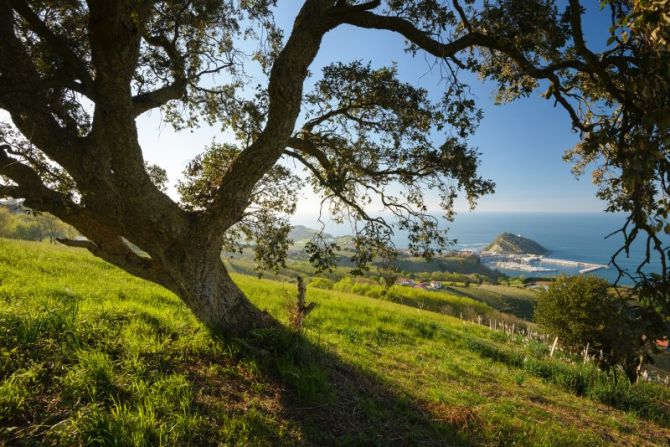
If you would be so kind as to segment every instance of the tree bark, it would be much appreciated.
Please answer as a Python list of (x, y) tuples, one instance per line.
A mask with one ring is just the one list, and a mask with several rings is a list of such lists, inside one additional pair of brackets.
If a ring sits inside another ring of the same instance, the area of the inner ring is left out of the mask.
[(175, 268), (169, 269), (170, 283), (163, 284), (175, 292), (192, 311), (201, 322), (214, 332), (221, 335), (232, 337), (243, 336), (251, 330), (260, 327), (267, 327), (278, 324), (269, 314), (258, 309), (245, 295), (233, 281), (222, 261), (220, 247), (214, 245), (199, 250), (192, 247), (188, 248), (187, 256)]

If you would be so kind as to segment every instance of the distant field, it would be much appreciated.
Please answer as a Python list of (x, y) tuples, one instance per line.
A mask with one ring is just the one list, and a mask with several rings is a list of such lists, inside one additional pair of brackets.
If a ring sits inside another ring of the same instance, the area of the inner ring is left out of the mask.
[[(402, 274), (410, 274), (444, 272), (449, 272), (461, 275), (477, 276), (494, 283), (503, 275), (486, 267), (469, 258), (453, 257), (437, 257), (429, 261), (419, 258), (400, 257), (397, 263), (397, 267)], [(282, 279), (293, 278), (297, 275), (311, 276), (316, 274), (315, 270), (309, 263), (303, 253), (294, 250), (290, 252), (286, 263), (286, 267), (280, 268), (278, 272), (263, 272), (264, 277), (272, 279)], [(226, 261), (233, 271), (244, 274), (256, 275), (255, 264), (253, 260), (253, 252), (246, 248), (243, 253), (225, 257)], [(349, 253), (340, 253), (338, 257), (338, 266), (331, 272), (320, 273), (319, 276), (329, 276), (335, 278), (340, 278), (348, 275), (352, 267)], [(370, 269), (369, 274), (374, 275), (376, 270), (374, 264)]]
[[(546, 359), (547, 346), (497, 332), (444, 315), (382, 300), (329, 290), (308, 289), (308, 300), (318, 303), (302, 334), (282, 330), (258, 331), (244, 340), (222, 340), (212, 337), (171, 292), (128, 275), (82, 251), (41, 244), (0, 240), (0, 444), (69, 446), (98, 445), (142, 446), (203, 445), (246, 446), (408, 445), (423, 446), (662, 446), (670, 436), (669, 390), (656, 385), (615, 382), (590, 366)], [(284, 322), (295, 285), (242, 276), (234, 278), (253, 301)]]
[(498, 311), (511, 314), (528, 321), (532, 320), (534, 310), (536, 301), (536, 293), (531, 290), (517, 287), (512, 287), (501, 285), (493, 285), (484, 284), (480, 285), (472, 285), (469, 287), (447, 287), (448, 291), (483, 302)]
[(398, 267), (401, 271), (412, 272), (427, 272), (444, 271), (463, 274), (477, 274), (494, 282), (503, 275), (498, 272), (492, 270), (470, 258), (452, 257), (437, 257), (427, 263), (425, 260), (413, 258), (402, 258), (398, 260)]

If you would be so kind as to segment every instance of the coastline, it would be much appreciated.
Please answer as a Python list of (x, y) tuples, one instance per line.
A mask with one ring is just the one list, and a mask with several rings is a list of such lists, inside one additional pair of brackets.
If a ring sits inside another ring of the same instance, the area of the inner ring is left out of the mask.
[(506, 270), (533, 273), (549, 273), (554, 274), (562, 272), (553, 266), (571, 269), (578, 269), (577, 273), (582, 274), (609, 269), (609, 265), (564, 259), (548, 257), (526, 253), (512, 254), (481, 251), (479, 255), (481, 262), (488, 267), (495, 270)]

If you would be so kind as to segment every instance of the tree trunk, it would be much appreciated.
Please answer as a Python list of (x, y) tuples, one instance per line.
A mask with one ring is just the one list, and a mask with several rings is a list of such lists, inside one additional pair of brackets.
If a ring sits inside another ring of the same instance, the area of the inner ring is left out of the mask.
[(273, 326), (278, 323), (267, 313), (260, 310), (250, 301), (233, 281), (227, 271), (222, 261), (220, 249), (216, 246), (203, 250), (196, 250), (189, 248), (190, 255), (177, 269), (170, 269), (170, 275), (173, 279), (171, 288), (193, 312), (200, 321), (217, 334), (235, 337), (244, 335), (254, 328)]

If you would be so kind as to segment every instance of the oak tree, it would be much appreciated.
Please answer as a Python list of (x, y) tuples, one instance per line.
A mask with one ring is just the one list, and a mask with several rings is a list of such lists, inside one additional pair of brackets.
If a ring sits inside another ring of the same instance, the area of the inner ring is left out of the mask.
[[(78, 229), (88, 240), (62, 242), (81, 247), (137, 276), (161, 284), (178, 295), (208, 327), (234, 336), (270, 322), (232, 282), (221, 260), (221, 249), (233, 249), (242, 237), (256, 241), (258, 262), (269, 267), (285, 260), (289, 214), (295, 210), (296, 192), (304, 180), (323, 198), (323, 205), (338, 220), (350, 219), (358, 225), (353, 242), (355, 267), (362, 269), (376, 257), (393, 258), (392, 231), (407, 230), (411, 252), (429, 257), (449, 242), (425, 204), (426, 191), (437, 191), (447, 219), (452, 218), (455, 196), (462, 191), (471, 203), (493, 189), (493, 183), (477, 175), (478, 154), (467, 142), (481, 116), (459, 73), (473, 71), (498, 82), (498, 98), (504, 102), (546, 88), (545, 96), (564, 109), (583, 138), (572, 154), (579, 163), (598, 161), (601, 195), (610, 201), (611, 209), (629, 211), (635, 229), (646, 232), (654, 249), (667, 256), (657, 237), (667, 221), (668, 130), (667, 21), (663, 0), (648, 2), (613, 0), (601, 2), (611, 13), (612, 28), (606, 33), (607, 45), (596, 52), (586, 44), (582, 27), (583, 7), (577, 0), (560, 7), (553, 0), (384, 0), (305, 0), (286, 37), (273, 21), (273, 0), (0, 0), (0, 109), (11, 117), (0, 128), (0, 196), (22, 197), (29, 208), (50, 213)], [(376, 69), (364, 62), (334, 62), (323, 70), (311, 91), (302, 91), (324, 35), (345, 25), (402, 35), (411, 54), (426, 54), (441, 64), (445, 73), (443, 99), (432, 102), (426, 90), (399, 80), (394, 66)], [(164, 171), (145, 163), (136, 125), (137, 116), (157, 108), (176, 129), (216, 123), (236, 137), (233, 143), (213, 146), (189, 165), (179, 188), (182, 200), (174, 201), (164, 191)], [(307, 248), (314, 264), (323, 269), (331, 265), (336, 246), (318, 236)], [(266, 85), (252, 86), (245, 75), (249, 64), (258, 64), (267, 77)], [(376, 199), (393, 219), (368, 213), (366, 203)], [(306, 181), (287, 168), (289, 160), (308, 172)], [(251, 39), (257, 49), (250, 59), (244, 51)], [(665, 263), (658, 283), (667, 282)]]

